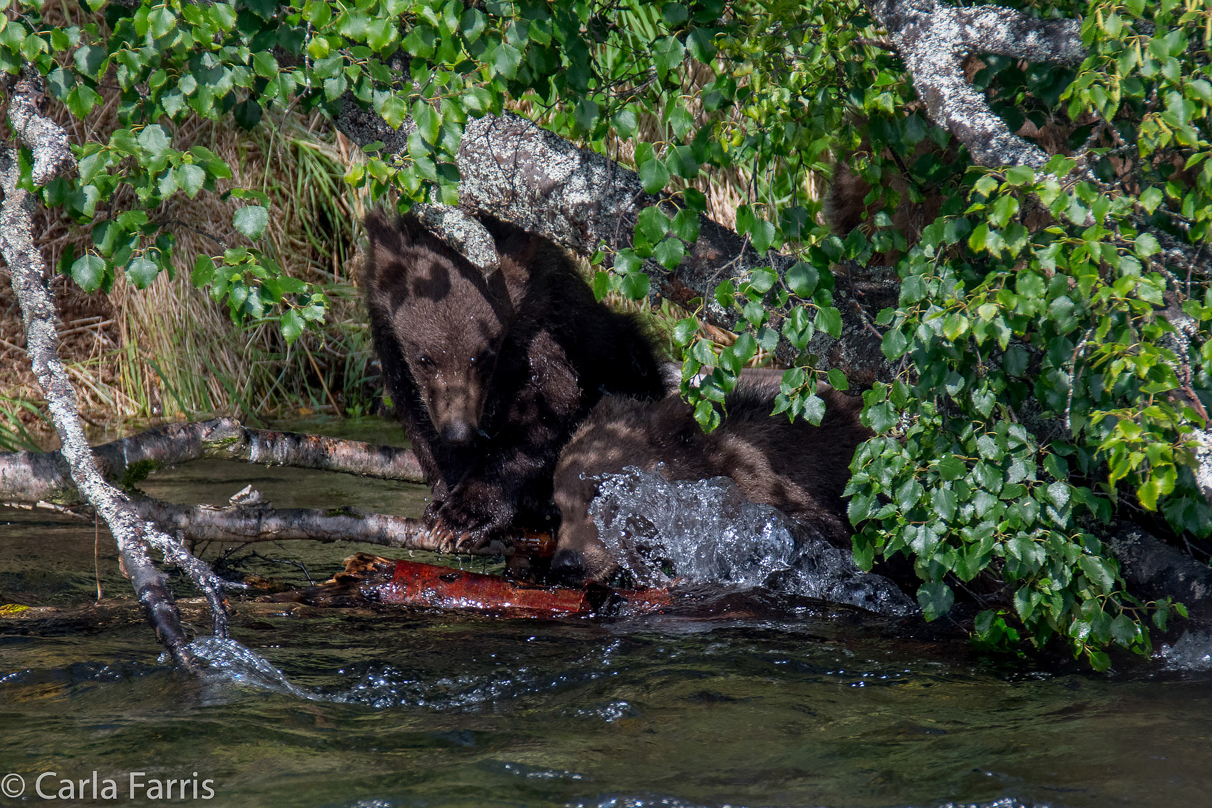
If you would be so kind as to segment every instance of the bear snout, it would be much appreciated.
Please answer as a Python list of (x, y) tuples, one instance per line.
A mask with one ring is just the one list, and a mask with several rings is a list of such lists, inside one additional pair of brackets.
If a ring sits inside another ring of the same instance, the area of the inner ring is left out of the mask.
[(589, 576), (583, 558), (579, 552), (565, 548), (557, 551), (553, 557), (550, 568), (550, 575), (552, 580), (565, 586), (580, 587), (586, 583)]
[(459, 420), (449, 422), (442, 427), (440, 435), (443, 442), (453, 445), (463, 445), (470, 444), (473, 440), (477, 431), (472, 425), (465, 421)]

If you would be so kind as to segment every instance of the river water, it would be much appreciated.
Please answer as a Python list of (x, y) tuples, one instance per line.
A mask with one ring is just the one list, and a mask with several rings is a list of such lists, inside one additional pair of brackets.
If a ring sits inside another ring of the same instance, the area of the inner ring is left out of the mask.
[[(1080, 667), (984, 656), (959, 643), (908, 639), (887, 620), (821, 606), (782, 616), (513, 620), (409, 611), (323, 610), (280, 604), (236, 603), (232, 635), (261, 659), (243, 659), (239, 647), (200, 646), (220, 667), (200, 680), (176, 673), (162, 661), (151, 631), (137, 615), (105, 532), (43, 512), (0, 511), (0, 602), (58, 607), (0, 618), (0, 785), (13, 788), (12, 772), (25, 781), (22, 797), (0, 796), (0, 805), (44, 804), (35, 783), (60, 806), (131, 803), (158, 804), (150, 783), (186, 780), (171, 802), (243, 806), (991, 806), (1212, 806), (1212, 665), (1205, 660), (1207, 642), (1189, 638), (1171, 658), (1138, 663), (1120, 659), (1110, 674), (1094, 674)], [(143, 485), (148, 493), (180, 502), (221, 502), (248, 483), (280, 506), (354, 506), (415, 516), (423, 506), (424, 490), (344, 476), (207, 461), (156, 474)], [(291, 543), (259, 546), (259, 557), (233, 556), (239, 570), (296, 585), (328, 577), (359, 546)], [(365, 439), (395, 437), (383, 424), (372, 422), (325, 430)], [(99, 798), (112, 780), (117, 799), (92, 799), (94, 771)], [(187, 606), (186, 613), (205, 634), (203, 612)], [(92, 608), (99, 582), (106, 600)]]

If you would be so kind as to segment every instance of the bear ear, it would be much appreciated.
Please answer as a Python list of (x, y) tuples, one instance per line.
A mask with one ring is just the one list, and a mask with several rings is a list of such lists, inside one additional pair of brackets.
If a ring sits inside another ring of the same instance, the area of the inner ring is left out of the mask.
[(366, 215), (363, 223), (372, 246), (376, 247), (381, 245), (387, 249), (394, 250), (408, 245), (404, 240), (405, 236), (399, 217), (382, 210), (373, 210)]
[(364, 219), (364, 226), (368, 235), (369, 247), (364, 265), (366, 280), (372, 282), (378, 277), (388, 273), (393, 275), (402, 272), (407, 273), (409, 262), (400, 260), (407, 249), (416, 243), (414, 227), (410, 227), (407, 221), (381, 210), (376, 210), (368, 213)]

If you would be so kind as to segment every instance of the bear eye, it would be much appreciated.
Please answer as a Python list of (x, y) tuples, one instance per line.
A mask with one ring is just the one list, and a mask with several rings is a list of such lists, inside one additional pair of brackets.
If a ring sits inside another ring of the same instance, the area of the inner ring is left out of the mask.
[(432, 367), (436, 364), (433, 359), (427, 355), (422, 355), (418, 357), (417, 362), (421, 367)]

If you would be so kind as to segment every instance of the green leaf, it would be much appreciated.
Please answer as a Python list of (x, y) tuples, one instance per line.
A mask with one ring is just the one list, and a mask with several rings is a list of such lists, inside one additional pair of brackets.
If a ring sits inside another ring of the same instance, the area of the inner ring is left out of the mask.
[(161, 6), (150, 11), (148, 15), (148, 19), (149, 29), (154, 39), (158, 39), (164, 36), (175, 28), (177, 23), (176, 17), (168, 6)]
[(1114, 589), (1115, 577), (1114, 573), (1106, 560), (1095, 556), (1083, 555), (1079, 560), (1079, 565), (1081, 569), (1095, 586), (1100, 594), (1108, 594)]
[(247, 238), (254, 241), (260, 238), (267, 226), (269, 220), (267, 208), (257, 205), (250, 205), (237, 210), (234, 215), (234, 224), (236, 229)]
[(711, 430), (718, 426), (721, 420), (719, 412), (715, 408), (710, 401), (706, 399), (702, 399), (696, 405), (694, 414), (697, 422), (707, 430)]
[(967, 472), (967, 466), (962, 459), (952, 454), (947, 454), (939, 461), (938, 467), (941, 478), (948, 481), (953, 481), (965, 476)]
[(101, 96), (85, 84), (76, 84), (64, 99), (64, 103), (75, 117), (83, 120), (101, 100)]
[(679, 211), (673, 219), (671, 229), (674, 234), (689, 243), (693, 243), (697, 240), (700, 230), (700, 223), (699, 214), (692, 209), (686, 208)]
[(954, 593), (948, 585), (942, 582), (925, 583), (917, 592), (917, 598), (925, 619), (931, 621), (943, 616), (949, 612), (954, 602)]
[(1068, 503), (1070, 499), (1070, 488), (1068, 484), (1064, 482), (1058, 481), (1050, 484), (1047, 488), (1047, 493), (1049, 498), (1057, 509), (1063, 509)]
[(685, 23), (689, 18), (689, 12), (686, 6), (681, 3), (672, 2), (664, 4), (662, 8), (662, 16), (667, 25), (673, 28)]
[(608, 271), (600, 270), (595, 273), (592, 284), (592, 287), (595, 298), (598, 302), (602, 301), (611, 291), (611, 276)]
[(100, 256), (89, 254), (78, 259), (71, 265), (71, 274), (74, 281), (86, 292), (92, 292), (100, 288), (106, 273), (106, 263)]
[(379, 111), (385, 122), (394, 129), (399, 129), (408, 112), (408, 106), (406, 101), (397, 95), (384, 100)]
[(697, 317), (692, 316), (678, 320), (673, 329), (673, 340), (676, 346), (683, 347), (688, 345), (697, 333), (699, 328), (699, 322)]
[(304, 327), (304, 323), (303, 319), (295, 309), (290, 309), (282, 315), (280, 323), (281, 331), (288, 344), (293, 343), (301, 334)]
[(668, 231), (670, 223), (668, 218), (658, 206), (654, 205), (643, 209), (637, 218), (636, 233), (643, 238), (650, 244), (655, 245), (663, 239)]
[(819, 275), (816, 267), (810, 264), (801, 261), (796, 263), (787, 270), (786, 277), (787, 286), (794, 294), (803, 299), (809, 299), (816, 288), (819, 279)]
[(277, 61), (271, 53), (265, 52), (257, 52), (253, 54), (253, 67), (256, 74), (264, 78), (271, 79), (277, 76), (279, 68)]
[(863, 413), (864, 422), (873, 430), (878, 433), (886, 432), (898, 424), (899, 418), (891, 403), (886, 401), (869, 407)]
[(492, 66), (497, 73), (511, 79), (516, 77), (521, 58), (520, 50), (503, 41), (494, 51), (492, 62)]
[(485, 28), (487, 21), (486, 15), (478, 9), (474, 8), (469, 8), (462, 13), (460, 20), (460, 30), (466, 41), (470, 44), (475, 42), (479, 37)]
[(1111, 660), (1108, 654), (1088, 647), (1086, 650), (1088, 660), (1091, 666), (1095, 671), (1102, 672), (1109, 669)]
[[(864, 540), (857, 535), (852, 538), (852, 553), (855, 564), (861, 569), (865, 571), (870, 571), (874, 562), (875, 548), (869, 541)], [(852, 515), (851, 517), (852, 523), (859, 521)]]
[(836, 338), (840, 337), (842, 329), (842, 320), (840, 311), (836, 308), (832, 307), (820, 307), (814, 319), (814, 324), (816, 328)]
[(376, 19), (369, 22), (366, 29), (367, 43), (374, 51), (385, 51), (394, 41), (398, 35), (397, 19), (392, 17)]
[(710, 29), (696, 28), (688, 34), (686, 41), (686, 46), (693, 58), (705, 64), (709, 64), (715, 57), (718, 52)]
[[(208, 13), (212, 21), (221, 29), (225, 31), (229, 31), (235, 27), (236, 17), (236, 12), (232, 4), (226, 3), (215, 3), (208, 8)], [(323, 4), (327, 7), (327, 3)]]
[(671, 237), (665, 239), (657, 245), (653, 251), (653, 257), (664, 266), (669, 269), (674, 269), (679, 266), (683, 258), (685, 250), (683, 242), (676, 238)]
[(1136, 639), (1138, 632), (1138, 627), (1128, 615), (1121, 613), (1112, 621), (1110, 629), (1112, 638), (1119, 644), (1127, 649)]
[(670, 178), (669, 172), (665, 165), (653, 155), (652, 157), (638, 166), (638, 172), (645, 191), (651, 194), (655, 194), (663, 190)]
[(650, 280), (646, 274), (641, 271), (630, 272), (624, 277), (621, 285), (621, 289), (624, 295), (631, 299), (638, 300), (647, 299), (650, 287)]
[(886, 332), (881, 341), (881, 349), (886, 358), (891, 362), (901, 357), (905, 352), (908, 346), (908, 341), (904, 334), (898, 329), (894, 328)]
[(1158, 239), (1153, 235), (1149, 233), (1143, 233), (1137, 236), (1135, 244), (1135, 249), (1136, 253), (1140, 258), (1145, 259), (1160, 252), (1161, 248)]
[(83, 45), (74, 53), (74, 60), (77, 70), (82, 74), (94, 79), (98, 78), (98, 72), (106, 56), (105, 48), (93, 45)]
[(158, 157), (166, 150), (170, 148), (170, 139), (164, 129), (158, 124), (152, 124), (143, 128), (137, 139), (138, 145), (153, 157)]
[(192, 284), (196, 288), (200, 288), (211, 283), (215, 273), (215, 265), (213, 259), (207, 255), (201, 254), (196, 257), (194, 268), (191, 273), (190, 280)]
[(683, 60), (685, 55), (685, 47), (675, 36), (668, 36), (656, 41), (653, 46), (653, 62), (657, 69), (659, 76), (663, 80), (669, 72), (677, 68)]
[(65, 98), (75, 84), (75, 78), (71, 72), (61, 67), (54, 69), (47, 77), (46, 82), (51, 93), (54, 97), (62, 99)]
[(203, 187), (206, 177), (206, 172), (202, 167), (191, 164), (183, 164), (176, 169), (176, 183), (190, 198), (194, 198)]
[(638, 119), (634, 110), (628, 107), (620, 110), (616, 113), (613, 119), (615, 131), (619, 138), (623, 140), (632, 140), (638, 132)]
[(750, 277), (749, 282), (751, 288), (761, 294), (764, 294), (772, 288), (777, 280), (777, 276), (770, 268), (759, 268), (753, 270)]
[(1140, 203), (1149, 214), (1153, 214), (1155, 210), (1159, 207), (1164, 198), (1161, 190), (1156, 187), (1149, 187), (1140, 195)]
[(159, 273), (159, 265), (141, 256), (133, 259), (126, 267), (126, 276), (137, 288), (144, 289), (151, 285)]
[(642, 264), (642, 259), (631, 249), (619, 250), (615, 257), (613, 266), (616, 272), (624, 274), (638, 270)]
[(977, 442), (977, 448), (982, 457), (995, 462), (999, 462), (1004, 454), (994, 438), (986, 433), (978, 437)]
[(814, 394), (803, 399), (804, 404), (802, 412), (803, 417), (810, 423), (819, 426), (826, 413), (826, 405), (823, 399)]
[(439, 135), (441, 123), (441, 117), (436, 113), (431, 105), (423, 99), (419, 99), (412, 107), (412, 120), (417, 125), (417, 130), (425, 141), (430, 144), (436, 144)]

